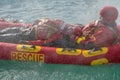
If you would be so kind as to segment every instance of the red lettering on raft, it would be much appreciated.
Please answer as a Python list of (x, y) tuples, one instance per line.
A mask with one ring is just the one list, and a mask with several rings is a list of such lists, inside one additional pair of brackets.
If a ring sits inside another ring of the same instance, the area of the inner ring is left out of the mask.
[(18, 52), (12, 52), (11, 55), (11, 60), (25, 61), (29, 61), (38, 62), (44, 62), (44, 54), (38, 54), (32, 53)]

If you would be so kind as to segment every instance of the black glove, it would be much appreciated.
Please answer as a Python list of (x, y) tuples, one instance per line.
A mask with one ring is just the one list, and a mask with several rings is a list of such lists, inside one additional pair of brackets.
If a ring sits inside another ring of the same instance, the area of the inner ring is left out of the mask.
[(89, 43), (84, 45), (84, 49), (90, 50), (89, 53), (91, 53), (95, 51), (102, 50), (101, 47), (99, 47), (95, 45), (94, 44), (93, 42), (89, 42)]
[(89, 49), (87, 50), (95, 48), (93, 49), (95, 50), (100, 50), (102, 48), (95, 45), (94, 44), (93, 42), (88, 42), (90, 43), (84, 44), (84, 49)]

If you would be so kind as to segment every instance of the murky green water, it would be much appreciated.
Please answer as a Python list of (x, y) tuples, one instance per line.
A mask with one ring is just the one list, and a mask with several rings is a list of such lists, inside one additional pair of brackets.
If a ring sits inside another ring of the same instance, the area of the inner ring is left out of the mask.
[[(116, 6), (120, 12), (120, 4), (119, 6), (120, 1), (118, 0), (1, 0), (0, 3), (0, 16), (5, 18), (8, 20), (19, 19), (24, 21), (22, 22), (32, 22), (37, 19), (40, 18), (45, 18), (47, 17), (52, 18), (56, 18), (61, 19), (65, 21), (73, 24), (77, 23), (81, 23), (86, 24), (92, 20), (97, 19), (98, 19), (98, 12), (101, 7), (108, 4)], [(76, 65), (50, 64), (38, 63), (28, 62), (8, 61), (0, 60), (0, 80), (120, 80), (120, 76), (119, 78), (120, 72), (120, 65), (118, 64), (113, 64), (98, 66), (86, 66)], [(117, 22), (120, 23), (120, 17), (119, 17)]]
[(50, 64), (36, 63), (26, 62), (22, 63), (24, 62), (11, 61), (13, 62), (9, 61), (0, 61), (1, 65), (0, 63), (0, 80), (120, 80), (119, 74), (120, 76), (120, 65), (116, 64), (109, 65), (95, 66), (88, 66), (72, 65), (68, 65), (54, 64)]

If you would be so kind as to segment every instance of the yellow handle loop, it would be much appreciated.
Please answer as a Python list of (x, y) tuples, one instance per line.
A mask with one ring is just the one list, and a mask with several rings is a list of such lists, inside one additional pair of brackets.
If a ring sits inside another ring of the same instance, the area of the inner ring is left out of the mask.
[(85, 40), (85, 38), (86, 37), (82, 36), (78, 38), (77, 41), (78, 45), (81, 41)]

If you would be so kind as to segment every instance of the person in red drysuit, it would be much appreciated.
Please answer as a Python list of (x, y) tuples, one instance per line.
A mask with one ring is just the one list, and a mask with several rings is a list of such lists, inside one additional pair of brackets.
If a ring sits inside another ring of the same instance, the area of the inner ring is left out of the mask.
[(106, 6), (101, 9), (99, 15), (100, 13), (100, 20), (96, 20), (91, 22), (82, 29), (82, 31), (83, 35), (80, 37), (76, 38), (77, 43), (80, 45), (80, 48), (87, 49), (99, 49), (101, 47), (109, 46), (117, 43), (118, 37), (118, 32), (117, 25), (115, 21), (117, 20), (118, 16), (118, 11), (115, 7), (111, 6)]
[[(74, 39), (76, 38), (74, 37), (81, 35), (82, 30), (81, 32), (81, 30), (83, 26), (82, 24), (73, 25), (64, 23), (63, 21), (59, 20), (58, 21), (58, 22), (54, 20), (52, 21), (48, 20), (47, 22), (44, 18), (41, 22), (41, 20), (37, 20), (35, 24), (33, 25), (36, 26), (38, 28), (36, 32), (37, 32), (36, 37), (37, 35), (37, 40), (32, 41), (28, 41), (27, 40), (28, 44), (37, 45), (49, 46), (54, 47), (71, 48), (75, 48), (74, 49), (78, 48), (78, 45)], [(56, 24), (58, 25), (55, 25)]]

